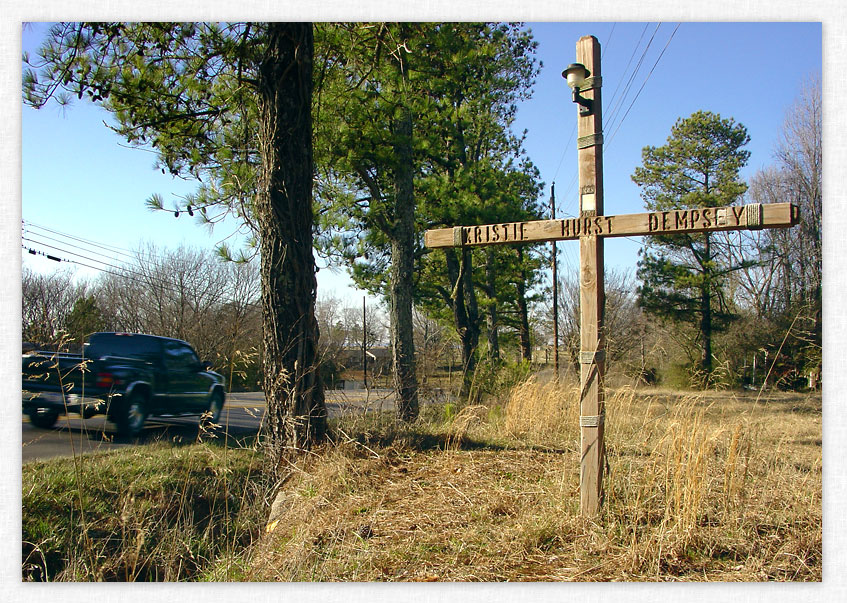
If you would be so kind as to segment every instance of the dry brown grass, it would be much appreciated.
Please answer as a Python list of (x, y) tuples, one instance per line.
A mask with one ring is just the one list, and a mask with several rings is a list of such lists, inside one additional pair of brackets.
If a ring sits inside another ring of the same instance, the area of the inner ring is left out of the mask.
[(356, 432), (292, 465), (273, 508), (265, 537), (249, 554), (248, 580), (440, 581), (577, 580), (819, 581), (821, 577), (821, 395), (791, 394), (744, 395), (727, 392), (684, 394), (670, 391), (621, 389), (608, 395), (606, 433), (609, 467), (603, 513), (593, 520), (579, 516), (579, 434), (574, 386), (541, 384), (531, 380), (515, 389), (503, 408), (491, 403), (441, 415), (433, 408), (429, 422), (412, 428), (378, 426)]

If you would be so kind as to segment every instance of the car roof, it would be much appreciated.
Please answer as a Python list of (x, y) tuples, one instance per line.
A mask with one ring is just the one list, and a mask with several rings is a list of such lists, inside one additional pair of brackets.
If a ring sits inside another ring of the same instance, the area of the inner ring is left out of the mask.
[(89, 342), (92, 336), (116, 336), (139, 337), (162, 340), (160, 341), (171, 341), (191, 346), (188, 342), (179, 339), (156, 335), (139, 333), (123, 332), (99, 332), (89, 335)]

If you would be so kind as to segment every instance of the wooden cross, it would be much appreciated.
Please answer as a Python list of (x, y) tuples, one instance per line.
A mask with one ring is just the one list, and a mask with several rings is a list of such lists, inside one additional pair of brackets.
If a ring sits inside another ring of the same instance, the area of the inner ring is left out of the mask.
[(785, 227), (795, 226), (799, 218), (799, 208), (790, 202), (709, 208), (683, 209), (658, 212), (618, 215), (598, 215), (561, 219), (503, 223), (429, 230), (425, 232), (425, 243), (427, 247), (436, 248), (522, 243), (531, 243), (599, 237), (617, 237), (672, 234)]
[(603, 258), (603, 242), (606, 237), (634, 236), (787, 227), (798, 224), (799, 207), (786, 203), (688, 209), (621, 215), (603, 215), (600, 47), (594, 36), (586, 36), (577, 41), (577, 61), (586, 67), (590, 76), (578, 92), (593, 103), (591, 112), (581, 111), (578, 120), (578, 149), (580, 205), (579, 217), (573, 218), (465, 226), (425, 231), (425, 245), (431, 248), (476, 246), (580, 239), (580, 384), (581, 465), (580, 470), (580, 505), (583, 515), (593, 516), (598, 513), (603, 501), (604, 437), (605, 412), (604, 393), (605, 353), (604, 349), (603, 318), (605, 302)]

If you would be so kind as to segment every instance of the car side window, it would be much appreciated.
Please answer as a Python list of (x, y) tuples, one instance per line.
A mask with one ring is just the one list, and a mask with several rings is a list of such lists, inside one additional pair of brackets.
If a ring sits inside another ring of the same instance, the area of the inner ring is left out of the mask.
[(167, 342), (164, 351), (164, 357), (166, 368), (173, 370), (195, 370), (199, 364), (199, 360), (193, 350), (186, 345), (175, 342)]

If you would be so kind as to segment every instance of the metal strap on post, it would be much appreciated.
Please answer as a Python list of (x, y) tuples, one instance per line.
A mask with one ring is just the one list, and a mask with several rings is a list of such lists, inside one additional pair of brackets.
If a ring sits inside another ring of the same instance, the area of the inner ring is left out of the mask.
[(586, 91), (592, 89), (598, 89), (602, 87), (602, 76), (590, 76), (584, 80), (583, 84), (579, 88), (580, 92)]
[(746, 219), (747, 229), (762, 229), (764, 225), (763, 214), (763, 208), (761, 203), (755, 203), (753, 204), (749, 204), (745, 206)]
[(601, 362), (605, 360), (605, 350), (600, 349), (593, 351), (580, 351), (580, 364), (593, 364), (597, 362)]
[(598, 415), (581, 415), (579, 419), (580, 423), (580, 427), (598, 427), (604, 424), (605, 420), (605, 413)]
[(603, 136), (602, 131), (601, 133), (593, 134), (577, 138), (577, 149), (583, 149), (588, 148), (594, 146), (598, 146), (603, 144)]
[(453, 242), (454, 246), (460, 246), (464, 245), (463, 228), (461, 227), (453, 227)]

